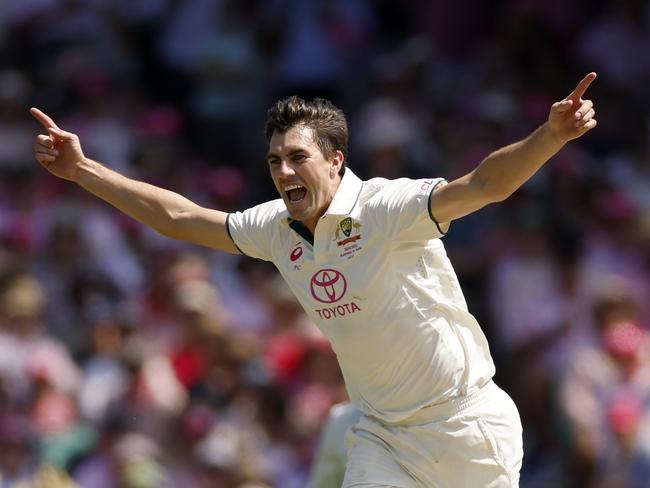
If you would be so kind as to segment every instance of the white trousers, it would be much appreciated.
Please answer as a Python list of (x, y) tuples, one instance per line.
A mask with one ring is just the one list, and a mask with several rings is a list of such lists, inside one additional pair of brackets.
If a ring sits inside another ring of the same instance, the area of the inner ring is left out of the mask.
[(368, 488), (488, 488), (518, 487), (520, 470), (523, 456), (522, 427), (517, 409), (511, 398), (492, 381), (478, 391), (463, 398), (424, 408), (405, 421), (395, 424), (387, 424), (365, 415), (347, 433), (345, 439), (348, 459), (343, 488), (361, 487)]

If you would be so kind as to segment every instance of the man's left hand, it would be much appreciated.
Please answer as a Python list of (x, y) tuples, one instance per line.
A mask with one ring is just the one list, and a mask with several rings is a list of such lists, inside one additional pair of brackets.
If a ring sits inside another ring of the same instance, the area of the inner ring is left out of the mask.
[(591, 72), (584, 77), (567, 97), (560, 101), (553, 104), (549, 114), (548, 127), (561, 143), (565, 143), (571, 140), (578, 138), (596, 126), (595, 112), (592, 101), (583, 99), (583, 96), (590, 85), (596, 78), (596, 72)]

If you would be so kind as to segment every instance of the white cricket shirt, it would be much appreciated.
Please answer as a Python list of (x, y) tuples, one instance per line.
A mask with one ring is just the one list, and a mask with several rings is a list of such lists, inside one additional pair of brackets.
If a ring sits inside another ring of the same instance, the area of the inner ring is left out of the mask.
[(227, 227), (233, 241), (244, 254), (273, 262), (311, 318), (329, 339), (338, 358), (350, 398), (363, 412), (388, 422), (400, 422), (424, 406), (469, 393), (487, 383), (494, 373), (494, 366), (486, 339), (476, 320), (469, 312), (457, 279), (440, 238), (444, 233), (430, 214), (429, 200), (434, 188), (444, 179), (392, 180), (377, 178), (362, 182), (348, 167), (327, 212), (317, 223), (314, 238), (300, 222), (292, 220), (282, 199), (274, 200), (228, 216)]

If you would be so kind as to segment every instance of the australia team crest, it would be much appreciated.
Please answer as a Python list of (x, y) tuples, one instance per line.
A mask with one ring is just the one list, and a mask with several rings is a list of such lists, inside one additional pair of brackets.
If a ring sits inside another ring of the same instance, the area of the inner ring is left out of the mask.
[(351, 217), (347, 217), (340, 222), (336, 229), (335, 235), (335, 239), (337, 246), (341, 247), (354, 242), (361, 238), (360, 230), (361, 224), (354, 221)]
[(362, 238), (361, 231), (361, 224), (350, 217), (347, 217), (340, 221), (336, 228), (334, 239), (339, 250), (340, 248), (340, 256), (350, 259), (358, 251), (362, 249), (358, 241)]

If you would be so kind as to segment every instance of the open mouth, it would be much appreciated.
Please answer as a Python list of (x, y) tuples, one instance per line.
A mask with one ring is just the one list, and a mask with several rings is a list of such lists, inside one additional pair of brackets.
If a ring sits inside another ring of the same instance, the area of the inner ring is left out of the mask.
[(304, 187), (299, 185), (290, 185), (284, 188), (287, 195), (289, 202), (294, 203), (299, 203), (304, 200), (308, 190)]

